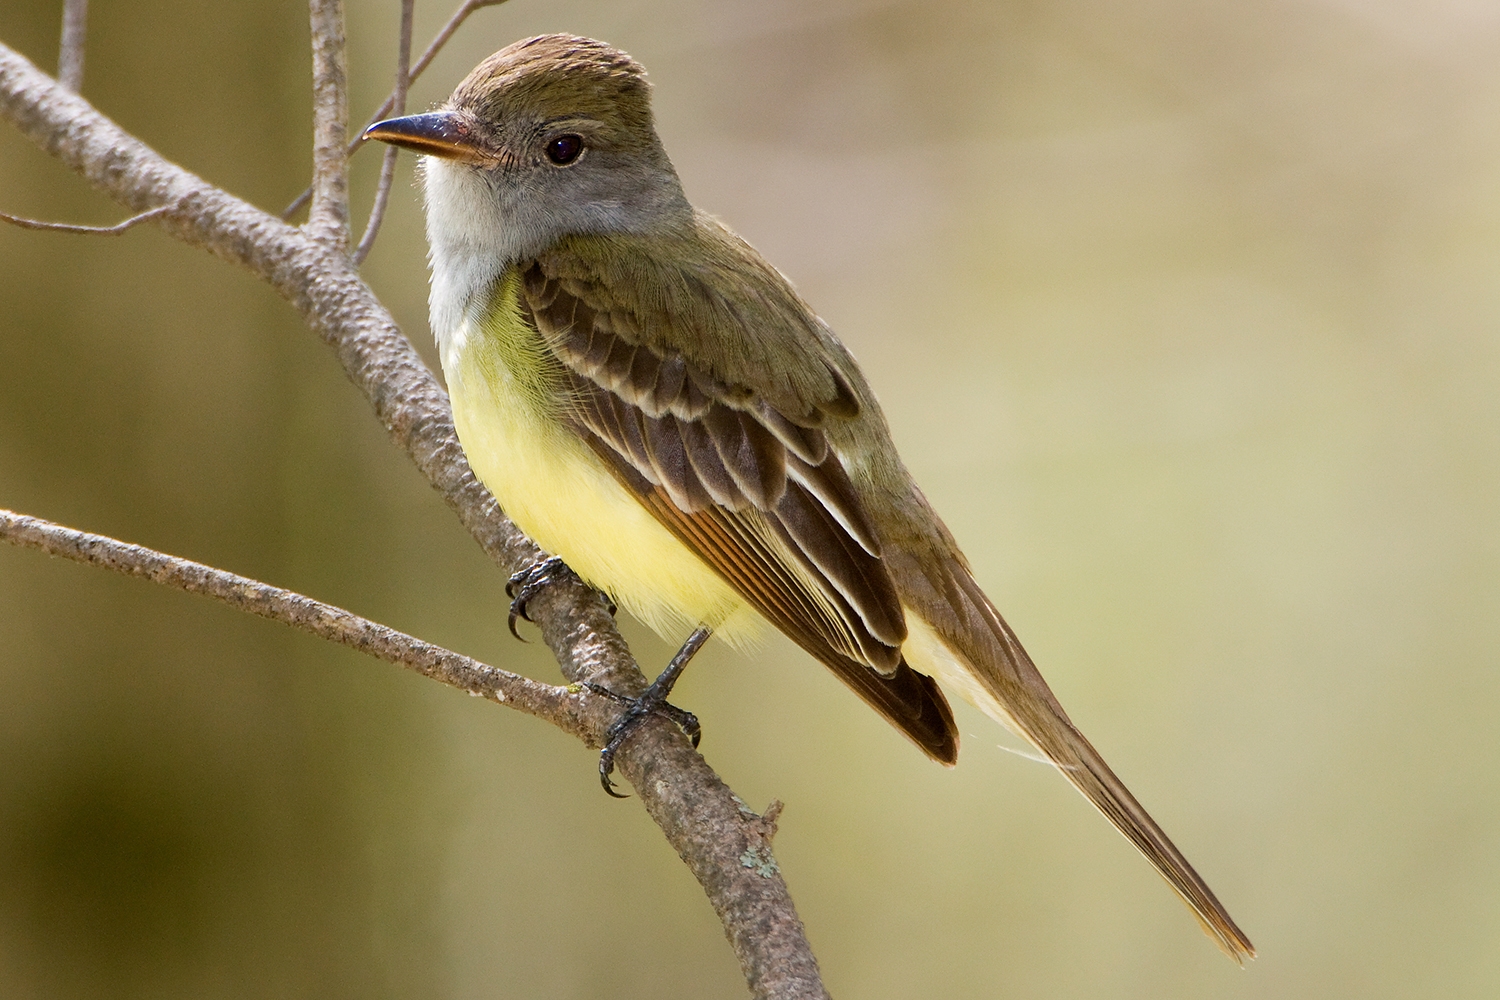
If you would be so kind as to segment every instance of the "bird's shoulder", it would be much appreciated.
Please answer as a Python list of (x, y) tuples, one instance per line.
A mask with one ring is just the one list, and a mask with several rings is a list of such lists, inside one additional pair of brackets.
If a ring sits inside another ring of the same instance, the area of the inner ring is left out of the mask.
[(858, 417), (871, 397), (851, 357), (783, 275), (745, 241), (707, 214), (695, 213), (690, 223), (661, 232), (571, 236), (519, 265), (526, 304), (541, 319), (560, 358), (571, 367), (629, 390), (632, 368), (654, 380), (660, 376), (647, 368), (682, 368), (693, 384), (711, 397), (748, 410), (768, 406), (798, 425), (813, 427)]

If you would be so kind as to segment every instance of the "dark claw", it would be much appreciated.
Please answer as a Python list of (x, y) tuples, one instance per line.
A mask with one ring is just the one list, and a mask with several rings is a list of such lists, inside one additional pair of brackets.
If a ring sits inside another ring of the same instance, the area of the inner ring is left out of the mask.
[(603, 789), (608, 795), (619, 799), (628, 798), (629, 795), (615, 791), (615, 785), (610, 776), (614, 767), (614, 751), (607, 747), (601, 753), (599, 765), (601, 782)]
[(562, 559), (556, 556), (549, 556), (532, 563), (511, 576), (506, 586), (506, 595), (512, 598), (508, 618), (508, 628), (516, 639), (526, 641), (518, 633), (516, 625), (518, 619), (532, 620), (526, 610), (527, 603), (556, 578), (556, 570), (567, 568)]
[(660, 714), (672, 721), (689, 737), (693, 747), (697, 748), (701, 739), (701, 725), (695, 715), (668, 703), (666, 699), (689, 661), (711, 634), (711, 629), (701, 626), (689, 638), (662, 673), (639, 698), (632, 699), (619, 695), (593, 683), (585, 684), (590, 690), (626, 704), (627, 708), (605, 733), (605, 744), (600, 753), (599, 769), (603, 788), (613, 798), (629, 797), (614, 790), (615, 786), (611, 778), (617, 753), (630, 734), (650, 714)]

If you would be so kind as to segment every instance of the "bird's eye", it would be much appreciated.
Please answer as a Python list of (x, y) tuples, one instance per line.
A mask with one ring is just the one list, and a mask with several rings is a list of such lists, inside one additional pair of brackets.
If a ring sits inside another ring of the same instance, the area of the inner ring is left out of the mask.
[(555, 165), (562, 166), (570, 164), (576, 160), (583, 150), (583, 138), (576, 134), (564, 134), (553, 139), (547, 144), (546, 153), (549, 160)]

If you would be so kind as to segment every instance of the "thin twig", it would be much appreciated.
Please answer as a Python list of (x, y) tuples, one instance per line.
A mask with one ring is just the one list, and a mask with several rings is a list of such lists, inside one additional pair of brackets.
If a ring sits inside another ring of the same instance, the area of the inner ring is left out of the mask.
[(57, 79), (61, 85), (76, 93), (80, 91), (83, 78), (88, 0), (64, 0), (64, 5), (59, 54)]
[(393, 184), (399, 149), (391, 145), (384, 153), (381, 172), (375, 197), (365, 231), (352, 255), (352, 259), (356, 265), (362, 264), (372, 248), (387, 209), (391, 189)]
[(610, 711), (583, 713), (586, 696), (562, 687), (544, 684), (448, 650), (306, 596), (216, 568), (103, 536), (75, 530), (49, 521), (0, 509), (0, 540), (191, 593), (202, 594), (234, 608), (272, 620), (402, 666), (472, 694), (483, 696), (583, 736), (589, 728), (588, 713), (607, 721)]
[(314, 172), (312, 203), (307, 228), (314, 237), (342, 250), (348, 246), (349, 218), (346, 145), (348, 128), (346, 51), (343, 0), (309, 0), (313, 60)]
[(312, 194), (312, 186), (305, 188), (277, 217), (283, 221), (288, 221), (299, 211), (310, 202)]
[[(507, 0), (466, 0), (455, 12), (411, 68), (408, 83), (414, 82), (428, 66), (447, 42), (470, 15), (480, 9), (504, 4)], [(308, 203), (312, 195), (312, 190), (309, 186), (280, 213), (279, 217), (284, 221), (289, 219)], [(387, 117), (396, 104), (394, 90), (366, 121), (366, 127)], [(351, 155), (362, 146), (362, 131), (350, 140), (345, 150)]]
[[(354, 264), (361, 264), (368, 255), (378, 234), (388, 203), (397, 161), (398, 147), (389, 145), (385, 152), (376, 194), (366, 228), (353, 255)], [(410, 57), (414, 0), (402, 0), (393, 109), (398, 116), (405, 113), (409, 83)]]
[[(508, 0), (466, 0), (434, 38), (412, 69), (412, 80), (416, 79), (427, 67), (441, 49), (469, 16), (479, 9), (501, 5)], [(390, 110), (391, 104), (389, 99), (376, 114), (375, 121)]]
[[(34, 143), (118, 201), (138, 211), (164, 204), (176, 206), (159, 221), (167, 233), (245, 268), (268, 282), (332, 348), (395, 442), (404, 449), (494, 561), (510, 574), (539, 557), (539, 550), (508, 521), (468, 467), (454, 433), (448, 397), (345, 255), (169, 162), (9, 48), (0, 43), (0, 112)], [(766, 1000), (826, 998), (815, 960), (785, 882), (771, 859), (767, 827), (722, 782), (676, 727), (661, 719), (649, 719), (621, 749), (619, 771), (702, 886), (722, 922), (754, 996)], [(647, 684), (615, 627), (606, 600), (577, 580), (560, 580), (528, 603), (528, 611), (570, 682), (598, 682), (619, 693), (635, 694)], [(746, 868), (745, 857), (760, 859)]]
[(114, 226), (102, 227), (79, 225), (30, 219), (0, 212), (0, 220), (27, 229), (56, 231), (72, 233), (96, 235), (120, 235), (139, 224), (162, 215), (170, 209), (170, 205), (163, 205), (130, 217)]

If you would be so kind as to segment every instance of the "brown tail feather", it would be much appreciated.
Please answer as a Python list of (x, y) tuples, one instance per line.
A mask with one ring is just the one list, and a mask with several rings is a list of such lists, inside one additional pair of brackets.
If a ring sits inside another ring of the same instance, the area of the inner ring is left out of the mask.
[(1201, 925), (1227, 955), (1242, 965), (1257, 954), (1247, 936), (1241, 931), (1208, 886), (1082, 734), (1062, 715), (1029, 726), (1023, 734), (1057, 764), (1067, 778), (1133, 843), (1191, 908)]
[[(963, 566), (955, 560), (949, 563), (950, 586), (944, 586), (947, 607), (915, 609), (912, 640), (903, 650), (915, 668), (932, 672), (957, 688), (976, 705), (1036, 747), (1131, 841), (1189, 906), (1204, 929), (1230, 958), (1242, 965), (1256, 955), (1254, 947), (1194, 869), (1071, 721), (1015, 636)], [(963, 607), (953, 608), (949, 602), (961, 594)]]

